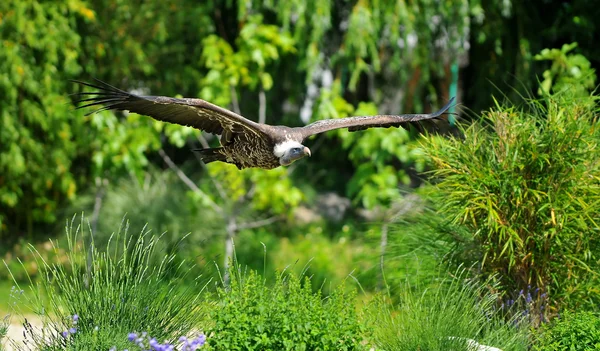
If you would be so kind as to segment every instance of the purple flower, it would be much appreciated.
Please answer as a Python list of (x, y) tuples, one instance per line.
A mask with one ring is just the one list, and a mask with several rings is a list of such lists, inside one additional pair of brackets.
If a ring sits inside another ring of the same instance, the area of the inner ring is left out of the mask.
[(137, 334), (135, 333), (129, 333), (128, 336), (128, 340), (132, 342), (137, 338)]
[(76, 314), (74, 314), (72, 318), (73, 318), (74, 325), (75, 324), (78, 322), (79, 318), (80, 317)]
[(155, 338), (153, 338), (149, 341), (149, 345), (154, 348), (156, 349), (159, 344)]
[(69, 335), (68, 331), (64, 331), (60, 334), (64, 337), (62, 338), (67, 338), (68, 334)]
[(75, 334), (77, 331), (77, 329), (73, 327), (69, 329), (69, 333), (71, 334)]

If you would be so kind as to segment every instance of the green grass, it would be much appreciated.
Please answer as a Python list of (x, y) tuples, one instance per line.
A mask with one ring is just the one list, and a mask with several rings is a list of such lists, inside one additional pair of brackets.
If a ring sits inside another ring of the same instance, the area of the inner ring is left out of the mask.
[[(88, 257), (86, 227), (84, 220), (75, 228), (73, 221), (68, 225), (66, 238), (68, 253), (66, 262), (48, 262), (31, 247), (35, 255), (39, 269), (38, 281), (30, 285), (31, 292), (21, 295), (15, 310), (17, 314), (25, 315), (24, 311), (31, 310), (44, 324), (44, 330), (31, 329), (27, 334), (28, 342), (41, 350), (57, 350), (108, 349), (115, 345), (120, 350), (132, 346), (126, 336), (131, 332), (145, 332), (159, 340), (174, 341), (192, 331), (201, 329), (205, 301), (202, 294), (203, 289), (198, 278), (198, 286), (182, 285), (182, 281), (191, 280), (187, 275), (192, 266), (184, 261), (179, 261), (175, 255), (157, 250), (160, 238), (151, 236), (143, 230), (139, 235), (129, 235), (126, 225), (112, 237), (106, 251), (93, 250)], [(76, 332), (64, 337), (60, 334), (76, 327)], [(86, 264), (86, 257), (91, 258), (89, 270)], [(73, 319), (74, 314), (79, 316), (76, 325)], [(19, 284), (14, 282), (18, 289), (22, 289)], [(56, 243), (55, 250), (60, 249)]]
[(389, 299), (383, 299), (374, 304), (371, 311), (371, 327), (373, 331), (373, 341), (377, 347), (386, 350), (444, 351), (448, 350), (469, 351), (468, 339), (483, 345), (497, 347), (505, 351), (526, 351), (528, 343), (528, 325), (526, 321), (513, 322), (505, 320), (504, 312), (497, 310), (495, 306), (498, 300), (498, 296), (489, 292), (487, 283), (468, 280), (463, 270), (454, 276), (440, 279), (438, 287), (418, 290), (406, 285), (400, 297), (401, 302), (397, 305), (389, 303)]

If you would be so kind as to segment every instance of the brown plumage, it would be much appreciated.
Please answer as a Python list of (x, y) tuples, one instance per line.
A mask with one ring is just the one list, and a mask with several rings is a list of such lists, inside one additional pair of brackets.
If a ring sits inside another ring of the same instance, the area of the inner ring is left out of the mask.
[(96, 89), (96, 91), (75, 93), (79, 98), (78, 103), (84, 103), (76, 108), (96, 106), (104, 106), (89, 113), (90, 114), (107, 109), (124, 110), (152, 117), (158, 120), (192, 127), (216, 135), (220, 135), (221, 147), (199, 150), (202, 159), (205, 163), (220, 161), (234, 164), (240, 169), (252, 167), (270, 169), (289, 164), (310, 154), (310, 150), (301, 144), (307, 137), (335, 129), (348, 128), (350, 132), (375, 127), (401, 127), (406, 128), (410, 125), (418, 125), (422, 121), (439, 119), (453, 103), (454, 97), (439, 111), (429, 114), (415, 114), (362, 116), (318, 121), (303, 127), (272, 126), (251, 121), (233, 112), (200, 99), (188, 98), (175, 98), (160, 96), (141, 96), (126, 92), (96, 79), (96, 84), (79, 81), (73, 82)]

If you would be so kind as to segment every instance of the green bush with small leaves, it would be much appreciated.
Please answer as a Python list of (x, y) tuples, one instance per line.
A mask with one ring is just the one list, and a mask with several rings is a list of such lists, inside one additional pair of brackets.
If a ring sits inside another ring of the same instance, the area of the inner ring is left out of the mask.
[(368, 350), (363, 341), (363, 328), (355, 308), (355, 294), (346, 292), (341, 286), (325, 299), (319, 292), (313, 293), (309, 278), (302, 280), (291, 274), (278, 274), (274, 286), (267, 286), (265, 280), (255, 272), (242, 273), (238, 267), (230, 271), (231, 277), (231, 286), (218, 291), (218, 303), (211, 316), (214, 324), (206, 333), (209, 337), (208, 341), (209, 349), (218, 350)]
[(600, 318), (596, 313), (585, 312), (566, 312), (550, 324), (542, 326), (539, 338), (533, 350), (538, 351), (558, 351), (567, 350), (572, 351), (595, 350), (600, 350)]

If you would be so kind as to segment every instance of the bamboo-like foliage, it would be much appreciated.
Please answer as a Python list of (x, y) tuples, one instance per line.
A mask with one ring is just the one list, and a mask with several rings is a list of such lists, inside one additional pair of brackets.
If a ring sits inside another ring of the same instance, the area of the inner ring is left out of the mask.
[(462, 253), (470, 255), (480, 261), (481, 273), (499, 275), (509, 295), (517, 295), (520, 290), (539, 288), (538, 298), (547, 292), (553, 304), (565, 303), (572, 305), (597, 302), (600, 296), (597, 291), (599, 242), (600, 236), (598, 229), (600, 190), (599, 185), (600, 157), (598, 124), (593, 95), (581, 100), (567, 99), (564, 94), (535, 101), (530, 101), (522, 108), (511, 106), (500, 106), (484, 114), (480, 122), (463, 129), (464, 138), (447, 139), (435, 138), (425, 139), (424, 148), (435, 164), (434, 177), (439, 180), (437, 184), (439, 211), (452, 223), (466, 226), (472, 235)]

